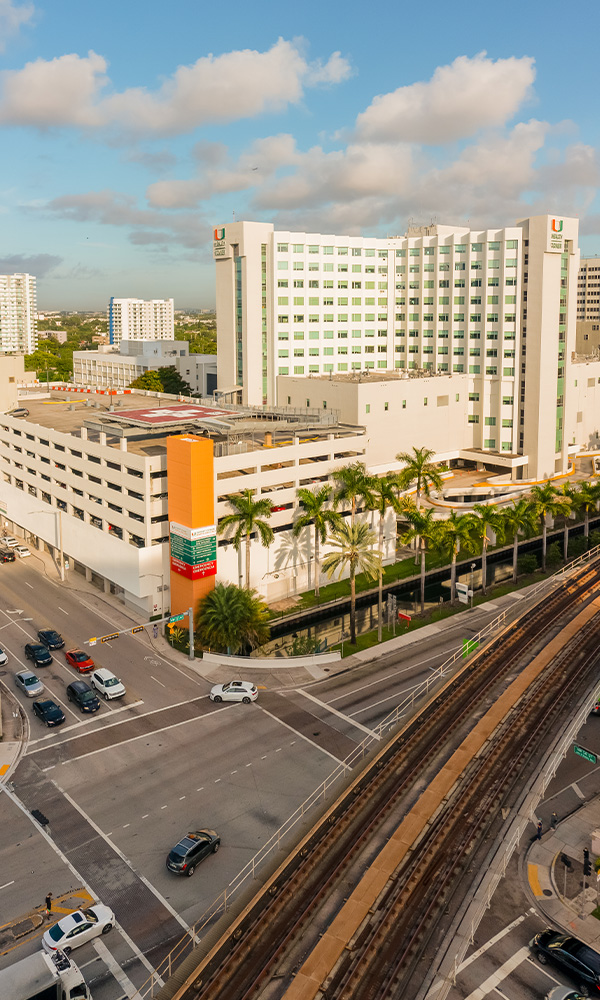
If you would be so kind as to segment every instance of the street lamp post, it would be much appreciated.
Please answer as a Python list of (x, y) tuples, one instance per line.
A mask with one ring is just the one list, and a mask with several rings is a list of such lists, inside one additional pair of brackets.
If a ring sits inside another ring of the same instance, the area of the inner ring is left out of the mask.
[(471, 568), (471, 609), (473, 606), (474, 583), (474, 570), (476, 566), (476, 563), (471, 563), (470, 570)]

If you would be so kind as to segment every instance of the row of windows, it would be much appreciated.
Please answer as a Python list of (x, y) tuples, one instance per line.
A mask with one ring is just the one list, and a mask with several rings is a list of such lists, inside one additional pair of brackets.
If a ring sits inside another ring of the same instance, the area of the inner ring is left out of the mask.
[[(299, 375), (325, 373), (334, 372), (334, 364), (326, 363), (321, 366), (317, 364), (310, 364), (306, 372), (306, 365), (298, 365), (293, 367), (293, 375)], [(340, 373), (375, 368), (375, 361), (363, 360), (349, 364), (344, 362), (339, 363), (335, 366), (335, 370)], [(463, 373), (468, 370), (469, 374), (481, 374), (481, 365), (473, 364), (467, 367), (462, 363), (453, 363), (451, 369), (455, 373)], [(441, 372), (450, 370), (450, 365), (446, 363), (438, 363), (435, 367), (433, 362), (426, 362), (423, 366), (428, 370)], [(498, 366), (485, 366), (485, 375), (498, 376)], [(514, 377), (515, 371), (513, 367), (503, 367), (502, 372), (503, 377)], [(405, 360), (396, 360), (395, 368), (401, 370), (407, 368)], [(281, 367), (277, 370), (279, 375), (290, 375), (290, 367)], [(388, 369), (386, 361), (377, 361), (377, 369)], [(409, 361), (408, 369), (415, 370), (419, 367), (416, 361)]]
[[(334, 251), (338, 256), (371, 257), (387, 258), (395, 256), (399, 258), (406, 256), (406, 248), (400, 248), (395, 250), (353, 247), (355, 248), (297, 244), (278, 242), (277, 247), (278, 253), (290, 253), (290, 247), (293, 254), (306, 252), (313, 254), (333, 255)], [(439, 254), (446, 255), (451, 252), (452, 245), (440, 245), (425, 247), (408, 247), (409, 256), (434, 255), (437, 248)], [(501, 247), (501, 241), (488, 241), (486, 245), (482, 242), (470, 244), (471, 252), (483, 252), (485, 246), (489, 251), (498, 251)], [(518, 250), (518, 240), (514, 239), (505, 241), (506, 249)], [(453, 244), (455, 253), (467, 253), (467, 244)]]

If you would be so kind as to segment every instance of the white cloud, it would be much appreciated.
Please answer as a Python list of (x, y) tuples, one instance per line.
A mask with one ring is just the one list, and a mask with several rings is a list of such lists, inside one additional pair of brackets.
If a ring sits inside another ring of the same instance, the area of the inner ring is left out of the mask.
[(358, 116), (356, 125), (357, 135), (363, 140), (388, 141), (407, 141), (437, 145), (468, 137), (482, 128), (501, 126), (511, 118), (528, 95), (534, 79), (534, 60), (528, 57), (491, 60), (482, 52), (473, 58), (459, 56), (451, 65), (438, 67), (429, 82), (419, 82), (399, 88), (393, 92), (375, 97), (370, 106)]
[(280, 38), (268, 51), (244, 50), (202, 57), (190, 66), (182, 66), (155, 92), (140, 87), (102, 96), (107, 84), (105, 59), (91, 51), (86, 58), (71, 53), (49, 61), (40, 59), (16, 71), (5, 71), (0, 78), (0, 122), (49, 128), (60, 126), (106, 127), (128, 135), (172, 135), (189, 132), (207, 123), (231, 121), (264, 113), (280, 111), (301, 100), (305, 87), (340, 82), (350, 73), (349, 64), (336, 52), (325, 65), (308, 63), (298, 44)]
[(21, 27), (31, 21), (34, 13), (34, 4), (28, 3), (17, 5), (11, 0), (0, 0), (0, 51), (5, 51), (8, 41), (18, 33)]

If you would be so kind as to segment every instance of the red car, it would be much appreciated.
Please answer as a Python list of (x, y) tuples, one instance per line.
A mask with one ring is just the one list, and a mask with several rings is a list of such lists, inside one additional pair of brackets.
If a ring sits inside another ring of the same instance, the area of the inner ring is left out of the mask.
[(65, 653), (66, 659), (69, 664), (81, 673), (87, 673), (92, 671), (95, 666), (94, 661), (90, 658), (88, 654), (80, 649), (72, 649)]

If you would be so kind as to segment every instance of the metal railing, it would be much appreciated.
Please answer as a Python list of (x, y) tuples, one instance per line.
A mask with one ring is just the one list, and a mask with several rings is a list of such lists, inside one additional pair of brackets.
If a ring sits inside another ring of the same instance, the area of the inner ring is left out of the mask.
[[(507, 612), (503, 611), (468, 640), (471, 648), (467, 654), (461, 646), (397, 705), (370, 734), (344, 759), (302, 803), (249, 861), (189, 929), (188, 933), (180, 940), (159, 965), (152, 976), (138, 989), (135, 998), (155, 997), (157, 991), (172, 974), (174, 970), (199, 941), (199, 934), (228, 910), (232, 900), (248, 881), (257, 877), (257, 872), (272, 851), (281, 849), (284, 840), (315, 806), (326, 801), (328, 791), (376, 746), (380, 746), (383, 736), (396, 726), (402, 717), (415, 708), (416, 702), (427, 698), (433, 688), (442, 681), (458, 661), (467, 659), (474, 654), (481, 641), (502, 630), (506, 626)], [(526, 603), (536, 598), (544, 591), (557, 586), (579, 566), (600, 556), (600, 545), (573, 560), (551, 577), (527, 591)], [(510, 841), (503, 856), (502, 872), (498, 874), (489, 895), (489, 899), (506, 870), (506, 866), (530, 818), (524, 818), (517, 831), (515, 842)], [(572, 739), (572, 731), (580, 722), (571, 727), (561, 746), (567, 746)], [(487, 901), (473, 926), (472, 935), (489, 905)], [(558, 766), (559, 760), (540, 793), (541, 797)], [(461, 961), (464, 953), (457, 953), (455, 965)], [(565, 755), (562, 749), (556, 753), (561, 758)], [(470, 943), (467, 939), (464, 951)]]

